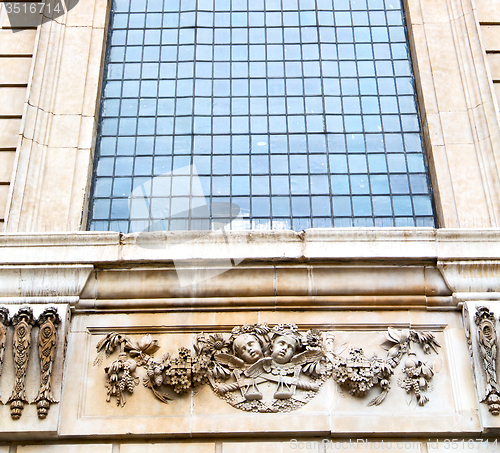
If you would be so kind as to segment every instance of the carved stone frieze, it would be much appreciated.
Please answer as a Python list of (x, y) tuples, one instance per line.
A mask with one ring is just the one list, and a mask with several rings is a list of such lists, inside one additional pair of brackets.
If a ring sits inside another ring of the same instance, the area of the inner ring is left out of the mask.
[(369, 406), (382, 404), (390, 389), (390, 380), (403, 358), (407, 355), (398, 384), (407, 391), (410, 398), (416, 397), (418, 405), (423, 406), (429, 399), (423, 394), (434, 374), (432, 366), (418, 359), (411, 345), (418, 343), (425, 354), (436, 353), (440, 346), (433, 333), (406, 329), (401, 331), (389, 328), (383, 346), (389, 351), (386, 358), (366, 357), (361, 348), (351, 348), (345, 357), (333, 353), (333, 334), (313, 329), (306, 332), (300, 332), (295, 324), (280, 324), (273, 327), (266, 324), (235, 326), (230, 333), (198, 334), (192, 351), (181, 347), (176, 358), (167, 353), (158, 360), (153, 357), (160, 347), (149, 334), (137, 342), (123, 334), (111, 332), (97, 344), (98, 355), (93, 365), (100, 365), (105, 357), (120, 349), (119, 357), (105, 368), (108, 401), (115, 397), (118, 406), (125, 405), (125, 392), (133, 393), (141, 378), (136, 373), (139, 368), (144, 368), (142, 383), (163, 403), (171, 402), (175, 393), (180, 394), (188, 392), (197, 386), (209, 383), (216, 395), (237, 409), (252, 412), (287, 412), (300, 408), (315, 396), (325, 381), (330, 377), (356, 397), (363, 397), (374, 387), (380, 387), (380, 393), (368, 402)]
[(487, 383), (486, 395), (482, 401), (488, 403), (490, 413), (497, 416), (500, 412), (500, 389), (497, 378), (496, 369), (497, 347), (497, 337), (495, 321), (495, 316), (486, 306), (479, 306), (476, 310), (474, 320), (477, 326), (477, 339), (479, 352), (486, 377)]
[(31, 347), (31, 333), (34, 323), (33, 310), (29, 307), (22, 307), (12, 319), (12, 324), (14, 327), (13, 350), (15, 373), (15, 381), (13, 391), (7, 403), (10, 403), (11, 415), (12, 419), (20, 419), (25, 403), (29, 403), (26, 396), (25, 381)]
[(40, 364), (41, 377), (40, 388), (37, 396), (34, 401), (37, 403), (37, 409), (38, 417), (42, 419), (47, 416), (51, 403), (58, 402), (52, 397), (51, 384), (51, 378), (56, 349), (57, 339), (57, 328), (61, 321), (56, 308), (50, 306), (41, 314), (37, 321), (39, 327), (38, 338), (38, 352)]

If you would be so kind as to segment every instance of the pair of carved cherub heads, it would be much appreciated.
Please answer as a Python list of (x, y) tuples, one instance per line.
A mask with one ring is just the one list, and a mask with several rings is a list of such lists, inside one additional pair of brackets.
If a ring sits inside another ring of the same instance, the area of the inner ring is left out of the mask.
[(267, 345), (262, 336), (254, 332), (247, 332), (243, 331), (237, 332), (233, 342), (233, 353), (247, 364), (251, 365), (262, 359), (266, 356), (271, 358), (272, 362), (279, 365), (283, 365), (289, 363), (302, 346), (301, 337), (296, 326), (292, 325), (278, 325), (269, 331), (265, 337), (269, 339)]

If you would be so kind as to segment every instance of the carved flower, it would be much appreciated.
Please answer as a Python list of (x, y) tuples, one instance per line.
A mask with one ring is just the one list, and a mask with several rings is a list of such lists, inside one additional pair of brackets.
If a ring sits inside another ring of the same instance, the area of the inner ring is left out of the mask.
[(223, 335), (218, 333), (213, 335), (209, 335), (209, 337), (207, 340), (206, 345), (208, 349), (209, 354), (213, 356), (214, 354), (219, 353), (225, 353), (229, 352), (229, 344), (224, 339)]
[(312, 329), (307, 332), (306, 338), (307, 342), (307, 349), (312, 349), (321, 348), (322, 342), (322, 336), (320, 331), (316, 329)]

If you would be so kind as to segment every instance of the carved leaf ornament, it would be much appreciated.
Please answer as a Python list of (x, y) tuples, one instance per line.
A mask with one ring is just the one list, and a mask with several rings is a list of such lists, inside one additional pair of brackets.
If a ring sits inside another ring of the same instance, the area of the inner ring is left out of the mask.
[(231, 333), (199, 334), (193, 347), (194, 353), (186, 348), (179, 348), (177, 358), (165, 353), (159, 360), (152, 356), (159, 348), (157, 342), (148, 334), (137, 343), (125, 335), (110, 331), (97, 345), (98, 356), (93, 364), (99, 366), (105, 356), (111, 355), (116, 349), (120, 349), (119, 357), (104, 369), (106, 377), (107, 399), (115, 398), (118, 406), (125, 405), (125, 393), (133, 393), (140, 380), (136, 373), (139, 368), (146, 370), (141, 382), (163, 403), (172, 401), (172, 392), (167, 393), (166, 386), (178, 394), (189, 392), (197, 386), (209, 384), (217, 396), (239, 410), (267, 413), (287, 412), (300, 408), (313, 398), (327, 379), (331, 377), (353, 396), (363, 397), (374, 387), (380, 387), (380, 394), (368, 402), (368, 406), (381, 405), (390, 389), (390, 380), (403, 358), (407, 355), (398, 384), (422, 407), (429, 399), (424, 393), (434, 374), (432, 366), (419, 360), (412, 348), (412, 344), (418, 344), (426, 355), (441, 347), (432, 333), (388, 328), (385, 345), (389, 355), (385, 358), (373, 357), (368, 359), (361, 348), (353, 348), (343, 357), (331, 352), (332, 334), (313, 329), (301, 334), (295, 324), (280, 324), (273, 327), (263, 323), (233, 327)]

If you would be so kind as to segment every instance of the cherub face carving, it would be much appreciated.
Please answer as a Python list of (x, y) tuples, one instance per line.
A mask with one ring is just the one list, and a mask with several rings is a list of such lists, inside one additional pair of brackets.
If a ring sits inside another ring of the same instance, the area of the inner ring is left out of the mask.
[(263, 358), (263, 354), (261, 346), (259, 342), (255, 336), (250, 334), (247, 334), (239, 336), (235, 339), (233, 344), (236, 355), (246, 363), (252, 364)]
[(295, 353), (297, 349), (297, 341), (293, 338), (289, 336), (285, 335), (280, 335), (275, 337), (272, 343), (272, 352), (271, 357), (275, 362), (279, 364), (283, 364), (287, 363), (291, 360)]

